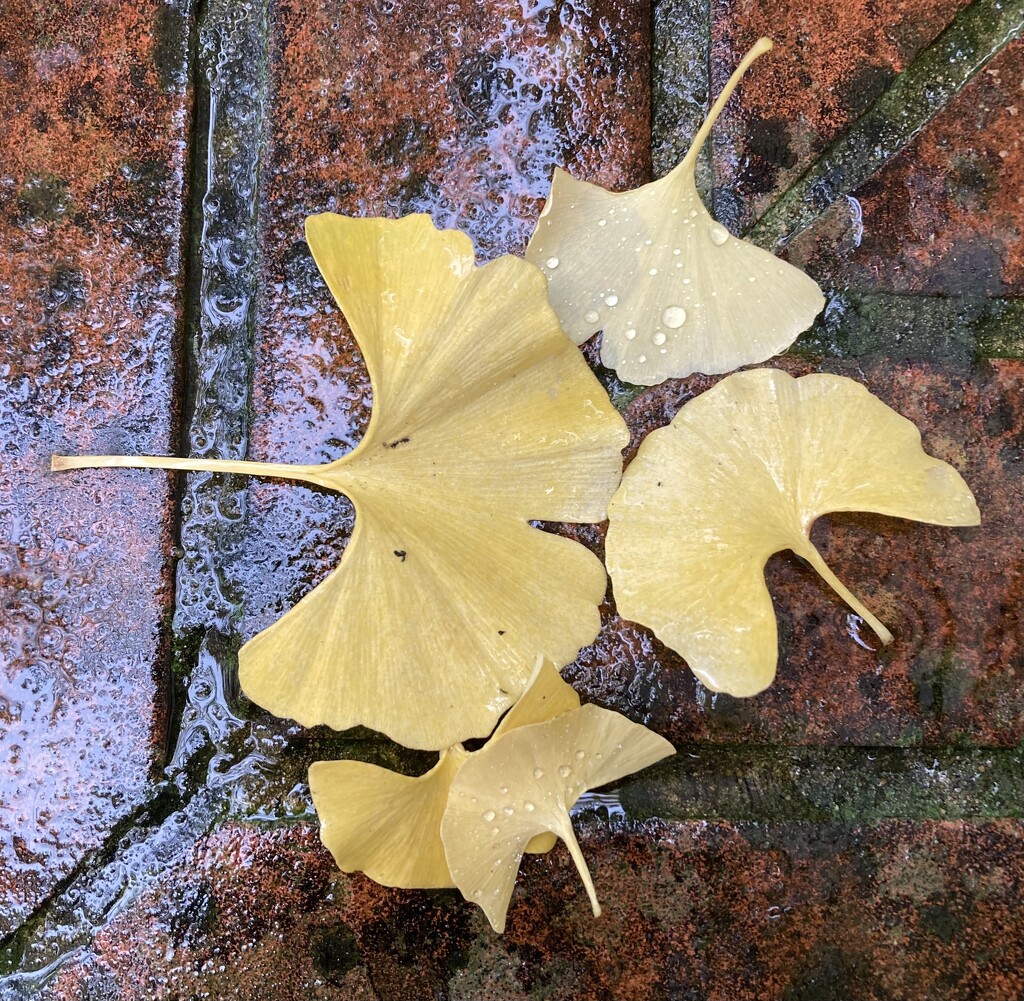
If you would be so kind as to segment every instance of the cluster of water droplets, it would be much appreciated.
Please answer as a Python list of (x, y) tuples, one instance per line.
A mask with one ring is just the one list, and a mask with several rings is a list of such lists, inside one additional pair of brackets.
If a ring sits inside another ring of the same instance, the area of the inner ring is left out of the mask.
[[(610, 242), (621, 250), (632, 243), (637, 259), (633, 265), (625, 267), (614, 285), (591, 292), (588, 302), (574, 305), (582, 311), (574, 327), (581, 339), (602, 328), (606, 337), (622, 338), (633, 345), (630, 349), (636, 361), (642, 364), (648, 360), (648, 353), (667, 354), (678, 337), (684, 335), (691, 313), (704, 309), (683, 246), (657, 243), (644, 222), (637, 223), (627, 205), (612, 206), (596, 223), (603, 232), (594, 236), (599, 246)], [(710, 219), (704, 239), (687, 233), (684, 245), (702, 244), (706, 238), (715, 247), (725, 247), (731, 238), (727, 228)], [(565, 266), (557, 254), (540, 258), (541, 267), (558, 288), (558, 269)], [(670, 211), (674, 215), (682, 214), (680, 226), (702, 225), (700, 210), (675, 207)], [(543, 254), (544, 230), (552, 224), (550, 219), (542, 217), (540, 233), (535, 238)], [(570, 214), (580, 210), (575, 203), (562, 209)], [(756, 283), (757, 275), (749, 275), (749, 283)], [(717, 298), (718, 292), (711, 289), (710, 296)]]

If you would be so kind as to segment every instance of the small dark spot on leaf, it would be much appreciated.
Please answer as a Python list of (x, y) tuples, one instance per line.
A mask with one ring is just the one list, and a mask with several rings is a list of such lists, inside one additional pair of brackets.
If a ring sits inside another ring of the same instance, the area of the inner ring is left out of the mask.
[(392, 449), (396, 448), (400, 445), (410, 442), (410, 437), (404, 437), (393, 442), (385, 443), (386, 447), (392, 448)]
[(498, 630), (498, 635), (501, 636), (505, 635), (505, 630)]
[(401, 562), (405, 562), (407, 554), (405, 550), (394, 550), (394, 555), (399, 558)]

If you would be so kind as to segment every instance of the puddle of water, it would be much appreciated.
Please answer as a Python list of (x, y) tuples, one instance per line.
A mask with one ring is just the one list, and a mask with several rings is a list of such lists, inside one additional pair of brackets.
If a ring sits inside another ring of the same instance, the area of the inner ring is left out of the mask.
[[(151, 24), (144, 4), (114, 3), (101, 18), (87, 14), (48, 23), (45, 41), (32, 17), (7, 17), (0, 26), (5, 67), (0, 94), (15, 141), (5, 148), (0, 277), (0, 739), (0, 938), (14, 929), (144, 796), (165, 720), (158, 676), (166, 645), (165, 618), (170, 605), (170, 493), (165, 482), (111, 481), (89, 475), (54, 477), (47, 471), (50, 452), (102, 448), (165, 452), (172, 438), (177, 360), (173, 352), (180, 306), (177, 253), (181, 234), (185, 93), (172, 85), (160, 90), (148, 73)], [(165, 50), (166, 68), (182, 64), (184, 51)]]

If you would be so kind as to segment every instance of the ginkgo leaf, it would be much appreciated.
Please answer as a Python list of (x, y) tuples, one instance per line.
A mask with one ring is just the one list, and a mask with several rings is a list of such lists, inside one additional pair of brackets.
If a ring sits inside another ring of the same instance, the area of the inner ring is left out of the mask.
[(239, 678), (248, 697), (277, 715), (343, 729), (362, 723), (414, 748), (437, 749), (489, 733), (498, 717), (523, 692), (538, 654), (563, 665), (597, 635), (606, 575), (597, 557), (573, 541), (532, 528), (529, 521), (600, 521), (621, 473), (621, 451), (628, 437), (624, 423), (576, 349), (566, 339), (546, 299), (545, 279), (534, 266), (509, 256), (475, 268), (471, 242), (463, 233), (436, 230), (426, 215), (394, 221), (323, 214), (307, 219), (307, 236), (314, 258), (359, 342), (371, 378), (374, 406), (366, 436), (350, 454), (322, 466), (170, 458), (54, 457), (55, 470), (98, 465), (147, 466), (284, 477), (343, 492), (356, 506), (356, 526), (339, 568), (275, 623), (248, 642), (239, 653)]
[(870, 512), (951, 526), (977, 525), (981, 517), (970, 490), (954, 468), (924, 452), (917, 428), (853, 380), (825, 373), (795, 379), (782, 371), (763, 369), (734, 374), (683, 406), (670, 425), (653, 432), (643, 442), (611, 504), (605, 554), (618, 610), (623, 616), (651, 628), (664, 643), (681, 654), (698, 678), (712, 690), (746, 697), (765, 689), (774, 679), (778, 649), (776, 619), (764, 577), (764, 566), (772, 553), (788, 549), (806, 559), (886, 643), (892, 635), (833, 574), (809, 540), (811, 525), (820, 514), (844, 511)]
[(548, 831), (565, 842), (586, 887), (595, 916), (601, 914), (596, 891), (572, 827), (569, 810), (586, 790), (615, 781), (675, 752), (671, 744), (662, 737), (616, 713), (589, 704), (548, 721), (520, 727), (491, 742), (465, 762), (452, 782), (448, 805), (441, 822), (441, 835), (453, 880), (467, 900), (480, 904), (493, 928), (501, 933), (523, 852), (533, 838)]
[(515, 728), (549, 720), (580, 707), (580, 699), (577, 691), (562, 678), (559, 670), (549, 661), (542, 658), (537, 662), (526, 690), (523, 695), (503, 717), (492, 735), (492, 740)]
[(771, 40), (761, 39), (746, 55), (711, 110), (684, 159), (667, 176), (631, 191), (616, 194), (555, 169), (550, 195), (527, 250), (527, 259), (542, 267), (549, 281), (549, 297), (565, 329), (578, 345), (602, 329), (601, 361), (628, 382), (647, 386), (694, 372), (721, 373), (766, 359), (788, 347), (822, 309), (825, 301), (816, 283), (806, 274), (754, 245), (733, 236), (708, 213), (697, 191), (695, 173), (698, 155), (724, 105), (752, 61), (772, 48)]
[[(343, 872), (361, 871), (383, 885), (406, 888), (430, 888), (453, 887), (440, 835), (440, 824), (454, 775), (471, 754), (458, 744), (441, 752), (439, 763), (422, 776), (409, 777), (369, 763), (343, 760), (314, 762), (309, 769), (309, 786), (321, 826), (321, 839)], [(579, 697), (550, 662), (540, 659), (524, 695), (504, 717), (491, 740), (518, 727), (546, 721), (580, 706)], [(551, 850), (557, 838), (545, 833), (532, 840), (526, 851), (541, 853)]]
[(339, 760), (314, 762), (309, 769), (309, 787), (321, 825), (321, 839), (343, 872), (360, 871), (384, 886), (408, 888), (441, 888), (453, 886), (439, 833), (440, 821), (447, 803), (451, 780), (468, 753), (458, 745), (441, 753), (439, 763), (421, 777), (410, 777), (364, 762)]
[[(492, 741), (511, 730), (520, 727), (549, 720), (580, 707), (580, 696), (561, 676), (558, 670), (547, 661), (538, 664), (530, 684), (524, 694), (501, 720), (492, 737)], [(545, 831), (531, 839), (524, 850), (531, 854), (544, 854), (553, 847), (557, 839), (556, 835)]]

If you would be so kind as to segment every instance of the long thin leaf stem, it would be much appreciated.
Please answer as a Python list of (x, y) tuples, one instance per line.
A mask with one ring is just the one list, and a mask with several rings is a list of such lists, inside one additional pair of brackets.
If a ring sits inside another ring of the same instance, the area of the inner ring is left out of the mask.
[(860, 602), (852, 592), (847, 589), (831, 570), (813, 545), (809, 545), (800, 550), (800, 555), (807, 559), (822, 577), (833, 589), (871, 628), (876, 634), (884, 645), (891, 643), (893, 639), (891, 632)]
[(696, 134), (689, 150), (684, 158), (672, 173), (679, 172), (684, 165), (689, 169), (693, 169), (697, 158), (714, 125), (732, 94), (754, 61), (774, 47), (774, 43), (770, 38), (762, 37), (750, 48), (732, 74), (717, 99), (712, 106), (705, 120)]
[(103, 467), (142, 468), (184, 471), (204, 471), (217, 473), (279, 478), (318, 483), (317, 473), (321, 467), (281, 463), (266, 463), (243, 460), (229, 460), (159, 456), (92, 455), (75, 456), (53, 455), (51, 459), (51, 470), (56, 471)]
[(577, 840), (570, 820), (567, 819), (562, 831), (558, 832), (568, 849), (587, 891), (591, 904), (593, 913), (596, 918), (601, 915), (601, 907), (597, 898), (596, 892), (590, 872)]

